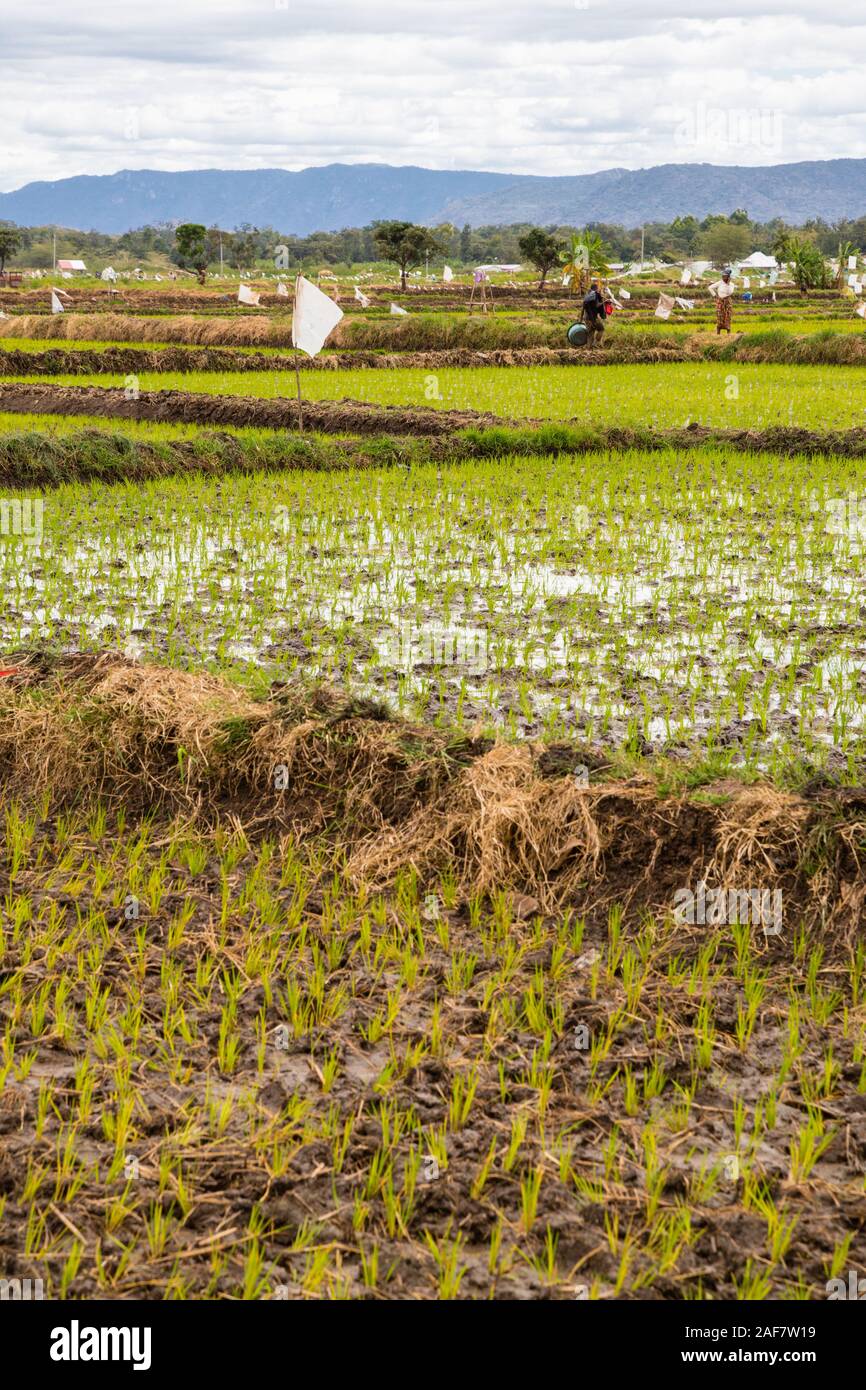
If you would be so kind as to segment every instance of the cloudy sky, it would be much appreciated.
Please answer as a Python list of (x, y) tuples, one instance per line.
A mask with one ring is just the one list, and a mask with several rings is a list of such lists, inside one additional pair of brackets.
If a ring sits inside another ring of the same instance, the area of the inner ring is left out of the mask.
[(5, 22), (0, 50), (0, 192), (34, 180), (131, 168), (294, 168), (340, 161), (553, 174), (690, 161), (753, 165), (866, 154), (866, 6), (859, 0), (820, 4), (791, 0), (379, 0), (63, 0), (31, 0)]

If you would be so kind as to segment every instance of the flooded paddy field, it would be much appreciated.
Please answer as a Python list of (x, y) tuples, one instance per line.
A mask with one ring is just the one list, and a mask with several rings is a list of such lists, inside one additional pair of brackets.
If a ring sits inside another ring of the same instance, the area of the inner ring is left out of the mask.
[(347, 472), (165, 480), (134, 486), (59, 488), (37, 505), (19, 496), (23, 532), (0, 542), (2, 648), (110, 649), (181, 668), (227, 671), (255, 690), (291, 677), (318, 678), (379, 697), (410, 717), (523, 739), (570, 740), (637, 753), (710, 754), (733, 766), (767, 770), (800, 759), (851, 773), (866, 751), (866, 610), (862, 573), (866, 512), (857, 505), (866, 461), (744, 456), (708, 450), (693, 455), (628, 453)]

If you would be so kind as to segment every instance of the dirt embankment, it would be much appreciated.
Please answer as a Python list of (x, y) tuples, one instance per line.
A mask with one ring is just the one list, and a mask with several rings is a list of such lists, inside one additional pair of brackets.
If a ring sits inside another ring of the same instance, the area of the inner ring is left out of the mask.
[[(110, 418), (199, 424), (213, 426), (242, 426), (294, 430), (300, 425), (297, 400), (196, 394), (179, 391), (125, 393), (123, 389), (8, 382), (0, 384), (0, 411), (56, 415), (94, 415)], [(303, 424), (309, 430), (349, 434), (444, 435), (470, 427), (486, 428), (503, 422), (489, 413), (372, 405), (348, 400), (333, 402), (303, 402)]]
[[(715, 430), (694, 424), (686, 428), (666, 430), (622, 428), (590, 429), (580, 423), (512, 422), (481, 412), (386, 406), (345, 400), (334, 402), (303, 402), (304, 428), (323, 434), (359, 436), (376, 443), (380, 464), (389, 462), (389, 449), (397, 456), (400, 438), (417, 440), (421, 450), (412, 455), (417, 461), (506, 456), (516, 454), (588, 453), (603, 450), (691, 449), (717, 445), (742, 452), (859, 457), (866, 455), (866, 427), (828, 432), (782, 426), (759, 430)], [(198, 424), (216, 429), (251, 427), (289, 432), (299, 429), (297, 400), (204, 395), (174, 391), (144, 392), (129, 399), (122, 389), (32, 383), (0, 382), (0, 412)], [(40, 440), (38, 431), (15, 439), (7, 467), (33, 477), (26, 440)], [(120, 442), (134, 476), (133, 442), (123, 438)], [(161, 446), (161, 455), (174, 447), (171, 442)], [(178, 450), (179, 467), (182, 472), (184, 451)], [(74, 437), (65, 446), (74, 452)], [(331, 466), (322, 460), (310, 466)]]
[[(16, 672), (0, 681), (0, 782), (5, 794), (30, 802), (49, 792), (54, 806), (99, 800), (134, 815), (158, 811), (211, 825), (227, 814), (259, 833), (289, 832), (300, 838), (337, 833), (358, 883), (387, 889), (410, 867), (424, 878), (451, 871), (467, 895), (508, 890), (532, 895), (546, 912), (567, 904), (596, 912), (615, 900), (639, 911), (669, 906), (678, 883), (721, 880), (759, 868), (764, 888), (784, 890), (789, 911), (814, 925), (855, 926), (852, 892), (860, 878), (857, 848), (866, 832), (866, 788), (818, 787), (812, 796), (734, 783), (661, 797), (650, 777), (610, 780), (592, 772), (587, 786), (573, 776), (580, 749), (567, 745), (516, 747), (389, 718), (382, 708), (335, 691), (276, 686), (271, 701), (256, 701), (214, 677), (138, 665), (114, 655), (56, 658), (12, 652), (1, 663)], [(281, 789), (275, 788), (274, 767), (287, 768)], [(599, 764), (588, 750), (585, 765)]]

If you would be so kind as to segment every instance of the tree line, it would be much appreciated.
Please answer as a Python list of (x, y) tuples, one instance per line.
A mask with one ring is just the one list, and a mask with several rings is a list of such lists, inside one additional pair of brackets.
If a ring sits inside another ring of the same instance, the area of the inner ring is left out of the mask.
[[(787, 240), (799, 245), (804, 254), (836, 255), (840, 244), (866, 247), (866, 216), (829, 222), (815, 218), (795, 228), (777, 218), (761, 224), (740, 208), (729, 215), (713, 214), (701, 220), (687, 214), (670, 222), (647, 222), (642, 229), (592, 221), (584, 229), (566, 224), (537, 227), (530, 223), (458, 228), (449, 223), (406, 231), (414, 224), (379, 221), (362, 227), (297, 236), (243, 222), (235, 228), (204, 227), (196, 253), (211, 271), (221, 265), (244, 273), (273, 266), (279, 250), (279, 268), (289, 271), (327, 267), (348, 271), (357, 265), (394, 262), (394, 247), (408, 236), (419, 256), (403, 265), (445, 260), (458, 269), (484, 262), (516, 262), (532, 258), (525, 248), (528, 237), (537, 245), (546, 237), (565, 253), (552, 264), (566, 263), (575, 238), (583, 243), (590, 234), (606, 262), (638, 261), (642, 244), (646, 259), (674, 262), (689, 257), (704, 257), (715, 262), (733, 261), (755, 250), (772, 253)], [(180, 228), (168, 223), (150, 225), (118, 235), (45, 226), (22, 227), (0, 222), (0, 263), (50, 269), (53, 264), (55, 235), (57, 258), (77, 256), (107, 263), (112, 259), (143, 260), (159, 255), (178, 265), (190, 264), (177, 239)]]

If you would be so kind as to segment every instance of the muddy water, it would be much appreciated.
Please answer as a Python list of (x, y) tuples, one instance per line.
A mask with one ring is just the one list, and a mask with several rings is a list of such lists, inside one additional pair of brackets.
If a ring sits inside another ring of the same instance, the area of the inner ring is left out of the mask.
[(340, 478), (301, 474), (70, 492), (47, 499), (40, 538), (0, 536), (1, 649), (48, 643), (66, 649), (112, 646), (136, 657), (225, 669), (265, 682), (296, 674), (348, 683), (361, 692), (386, 697), (409, 715), (494, 725), (518, 738), (543, 736), (682, 753), (714, 747), (733, 761), (763, 763), (779, 752), (838, 759), (861, 756), (866, 738), (866, 604), (861, 577), (866, 534), (828, 534), (823, 513), (803, 503), (794, 526), (791, 494), (756, 499), (752, 485), (714, 488), (658, 512), (652, 491), (634, 490), (628, 466), (614, 487), (592, 492), (569, 460), (551, 468), (519, 461), (486, 480), (479, 468)]

